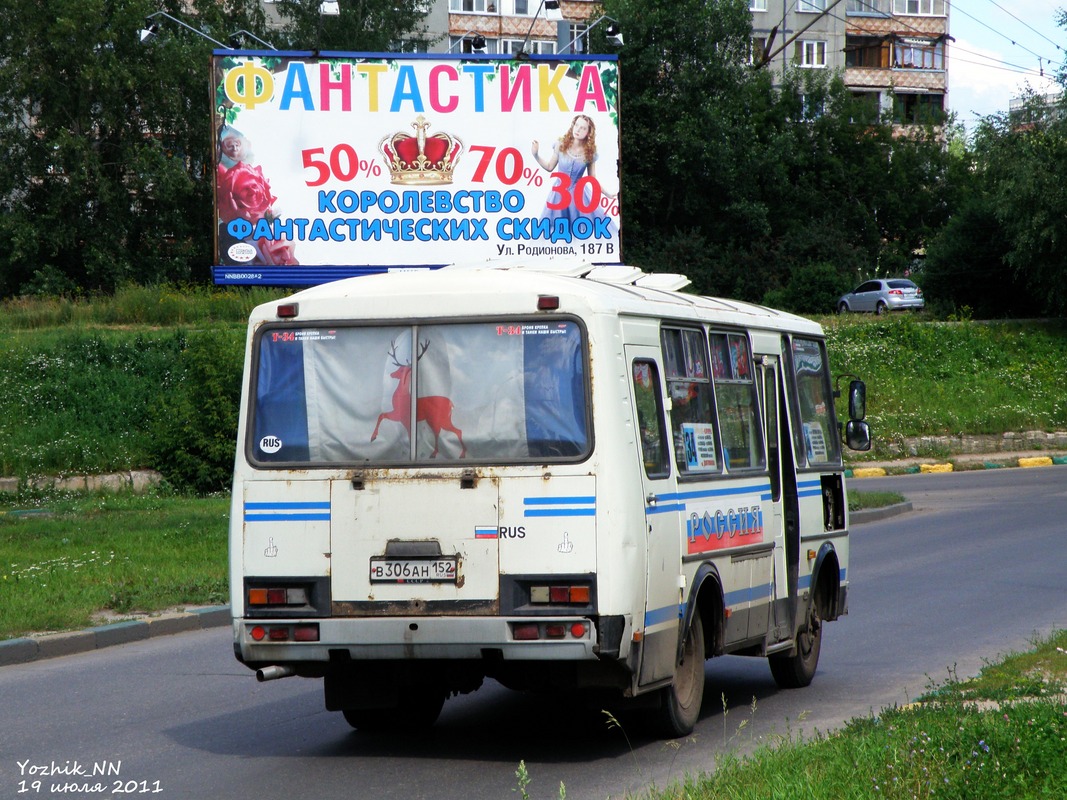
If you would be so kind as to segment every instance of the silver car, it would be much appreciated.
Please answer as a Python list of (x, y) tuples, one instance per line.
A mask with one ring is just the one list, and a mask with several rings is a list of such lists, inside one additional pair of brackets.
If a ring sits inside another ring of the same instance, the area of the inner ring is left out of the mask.
[(872, 312), (879, 314), (894, 310), (921, 310), (925, 303), (921, 289), (911, 280), (899, 278), (892, 279), (874, 279), (866, 281), (851, 292), (844, 295), (837, 302), (837, 313), (856, 312)]

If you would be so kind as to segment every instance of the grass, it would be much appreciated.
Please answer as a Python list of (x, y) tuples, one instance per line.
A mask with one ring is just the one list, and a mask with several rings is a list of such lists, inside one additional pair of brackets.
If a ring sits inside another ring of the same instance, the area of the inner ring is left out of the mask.
[(6, 330), (33, 331), (56, 327), (127, 326), (178, 326), (211, 324), (221, 322), (244, 323), (254, 306), (291, 293), (286, 290), (261, 287), (154, 286), (148, 287), (130, 285), (117, 290), (113, 295), (69, 298), (62, 297), (46, 298), (33, 297), (10, 299), (0, 302), (0, 313), (4, 318)]
[(78, 629), (93, 625), (93, 613), (106, 609), (122, 614), (157, 611), (181, 605), (218, 604), (228, 602), (227, 575), (227, 525), (230, 501), (225, 497), (194, 498), (123, 493), (110, 495), (59, 495), (24, 498), (21, 503), (0, 505), (0, 639), (38, 632)]
[(839, 731), (804, 739), (793, 737), (760, 748), (747, 757), (734, 753), (718, 759), (714, 774), (694, 776), (663, 791), (649, 791), (649, 800), (762, 800), (808, 798), (942, 798), (963, 800), (1061, 798), (1067, 781), (1067, 631), (1062, 631), (1035, 643), (1031, 651), (1012, 654), (984, 668), (979, 676), (963, 682), (950, 674), (949, 680), (909, 706), (885, 710), (876, 717), (854, 719)]
[(834, 373), (852, 373), (864, 378), (868, 387), (868, 417), (874, 431), (873, 459), (906, 455), (905, 438), (918, 436), (999, 434), (1035, 430), (1051, 431), (1067, 429), (1067, 325), (1063, 320), (1044, 322), (930, 322), (903, 315), (886, 318), (856, 315), (822, 318)]
[(849, 511), (882, 508), (904, 502), (904, 496), (896, 492), (880, 491), (859, 491), (851, 489), (848, 494)]

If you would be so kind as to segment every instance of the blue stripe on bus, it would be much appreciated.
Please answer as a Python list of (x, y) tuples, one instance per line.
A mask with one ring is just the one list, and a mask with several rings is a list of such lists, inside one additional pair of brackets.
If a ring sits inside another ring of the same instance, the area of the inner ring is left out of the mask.
[(595, 516), (596, 512), (595, 508), (586, 509), (582, 508), (572, 509), (528, 509), (524, 511), (524, 517), (566, 517)]
[(245, 510), (285, 510), (308, 509), (330, 509), (330, 501), (309, 501), (307, 502), (246, 502), (244, 505)]
[[(586, 517), (596, 515), (596, 496), (561, 496), (559, 497), (526, 497), (523, 501), (525, 507), (523, 513), (524, 517)], [(531, 506), (543, 506), (543, 508), (531, 508)]]
[(748, 602), (757, 602), (770, 599), (771, 593), (771, 587), (769, 583), (766, 583), (729, 592), (724, 595), (724, 601), (727, 607)]
[[(687, 505), (685, 501), (719, 497), (725, 497), (761, 493), (761, 498), (767, 501), (771, 498), (770, 494), (762, 494), (769, 491), (771, 487), (769, 483), (755, 485), (726, 488), (667, 493), (656, 495), (657, 504), (645, 507), (645, 514), (650, 515), (686, 511)], [(680, 502), (665, 502), (663, 501), (682, 501)]]
[(287, 521), (331, 521), (330, 513), (320, 514), (252, 514), (246, 513), (244, 517), (244, 522), (264, 522)]
[(269, 502), (245, 502), (244, 507), (244, 522), (264, 522), (297, 521), (301, 522), (320, 521), (330, 522), (331, 518), (331, 505), (329, 501), (273, 501)]
[[(811, 574), (800, 576), (798, 583), (798, 589), (811, 589)], [(846, 583), (847, 569), (841, 568), (839, 571), (839, 583)]]
[(680, 605), (673, 605), (655, 609), (646, 610), (644, 617), (644, 625), (646, 628), (659, 624), (672, 621), (676, 621), (682, 617), (684, 607)]
[(577, 496), (573, 497), (530, 497), (524, 498), (524, 505), (542, 505), (579, 504), (595, 504), (596, 496)]

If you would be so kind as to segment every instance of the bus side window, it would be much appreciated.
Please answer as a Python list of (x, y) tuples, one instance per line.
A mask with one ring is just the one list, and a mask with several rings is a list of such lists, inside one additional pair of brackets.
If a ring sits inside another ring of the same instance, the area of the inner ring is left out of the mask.
[(714, 401), (704, 331), (695, 329), (664, 328), (661, 334), (666, 384), (671, 398), (670, 422), (675, 448), (676, 465), (680, 475), (693, 475), (721, 472), (714, 414)]
[(632, 366), (633, 387), (642, 456), (646, 474), (650, 477), (664, 477), (669, 475), (668, 457), (664, 434), (662, 396), (658, 371), (655, 361), (635, 360)]
[(756, 396), (756, 382), (753, 374), (754, 370), (747, 337), (741, 334), (712, 333), (709, 337), (715, 393), (725, 467), (731, 471), (765, 468), (766, 462), (761, 424)]

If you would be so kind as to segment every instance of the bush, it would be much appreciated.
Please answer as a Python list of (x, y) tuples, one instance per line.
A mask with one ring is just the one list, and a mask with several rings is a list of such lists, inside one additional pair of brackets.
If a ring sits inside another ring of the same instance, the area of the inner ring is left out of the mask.
[(151, 448), (152, 461), (170, 484), (180, 491), (207, 493), (225, 490), (229, 485), (233, 467), (241, 387), (243, 330), (216, 329), (190, 335), (181, 355), (171, 392), (164, 396), (154, 415), (154, 436)]
[(797, 313), (821, 314), (833, 312), (837, 300), (848, 288), (843, 288), (847, 282), (833, 265), (828, 263), (808, 263), (793, 270), (785, 287), (770, 290), (764, 295), (763, 302), (767, 306)]

